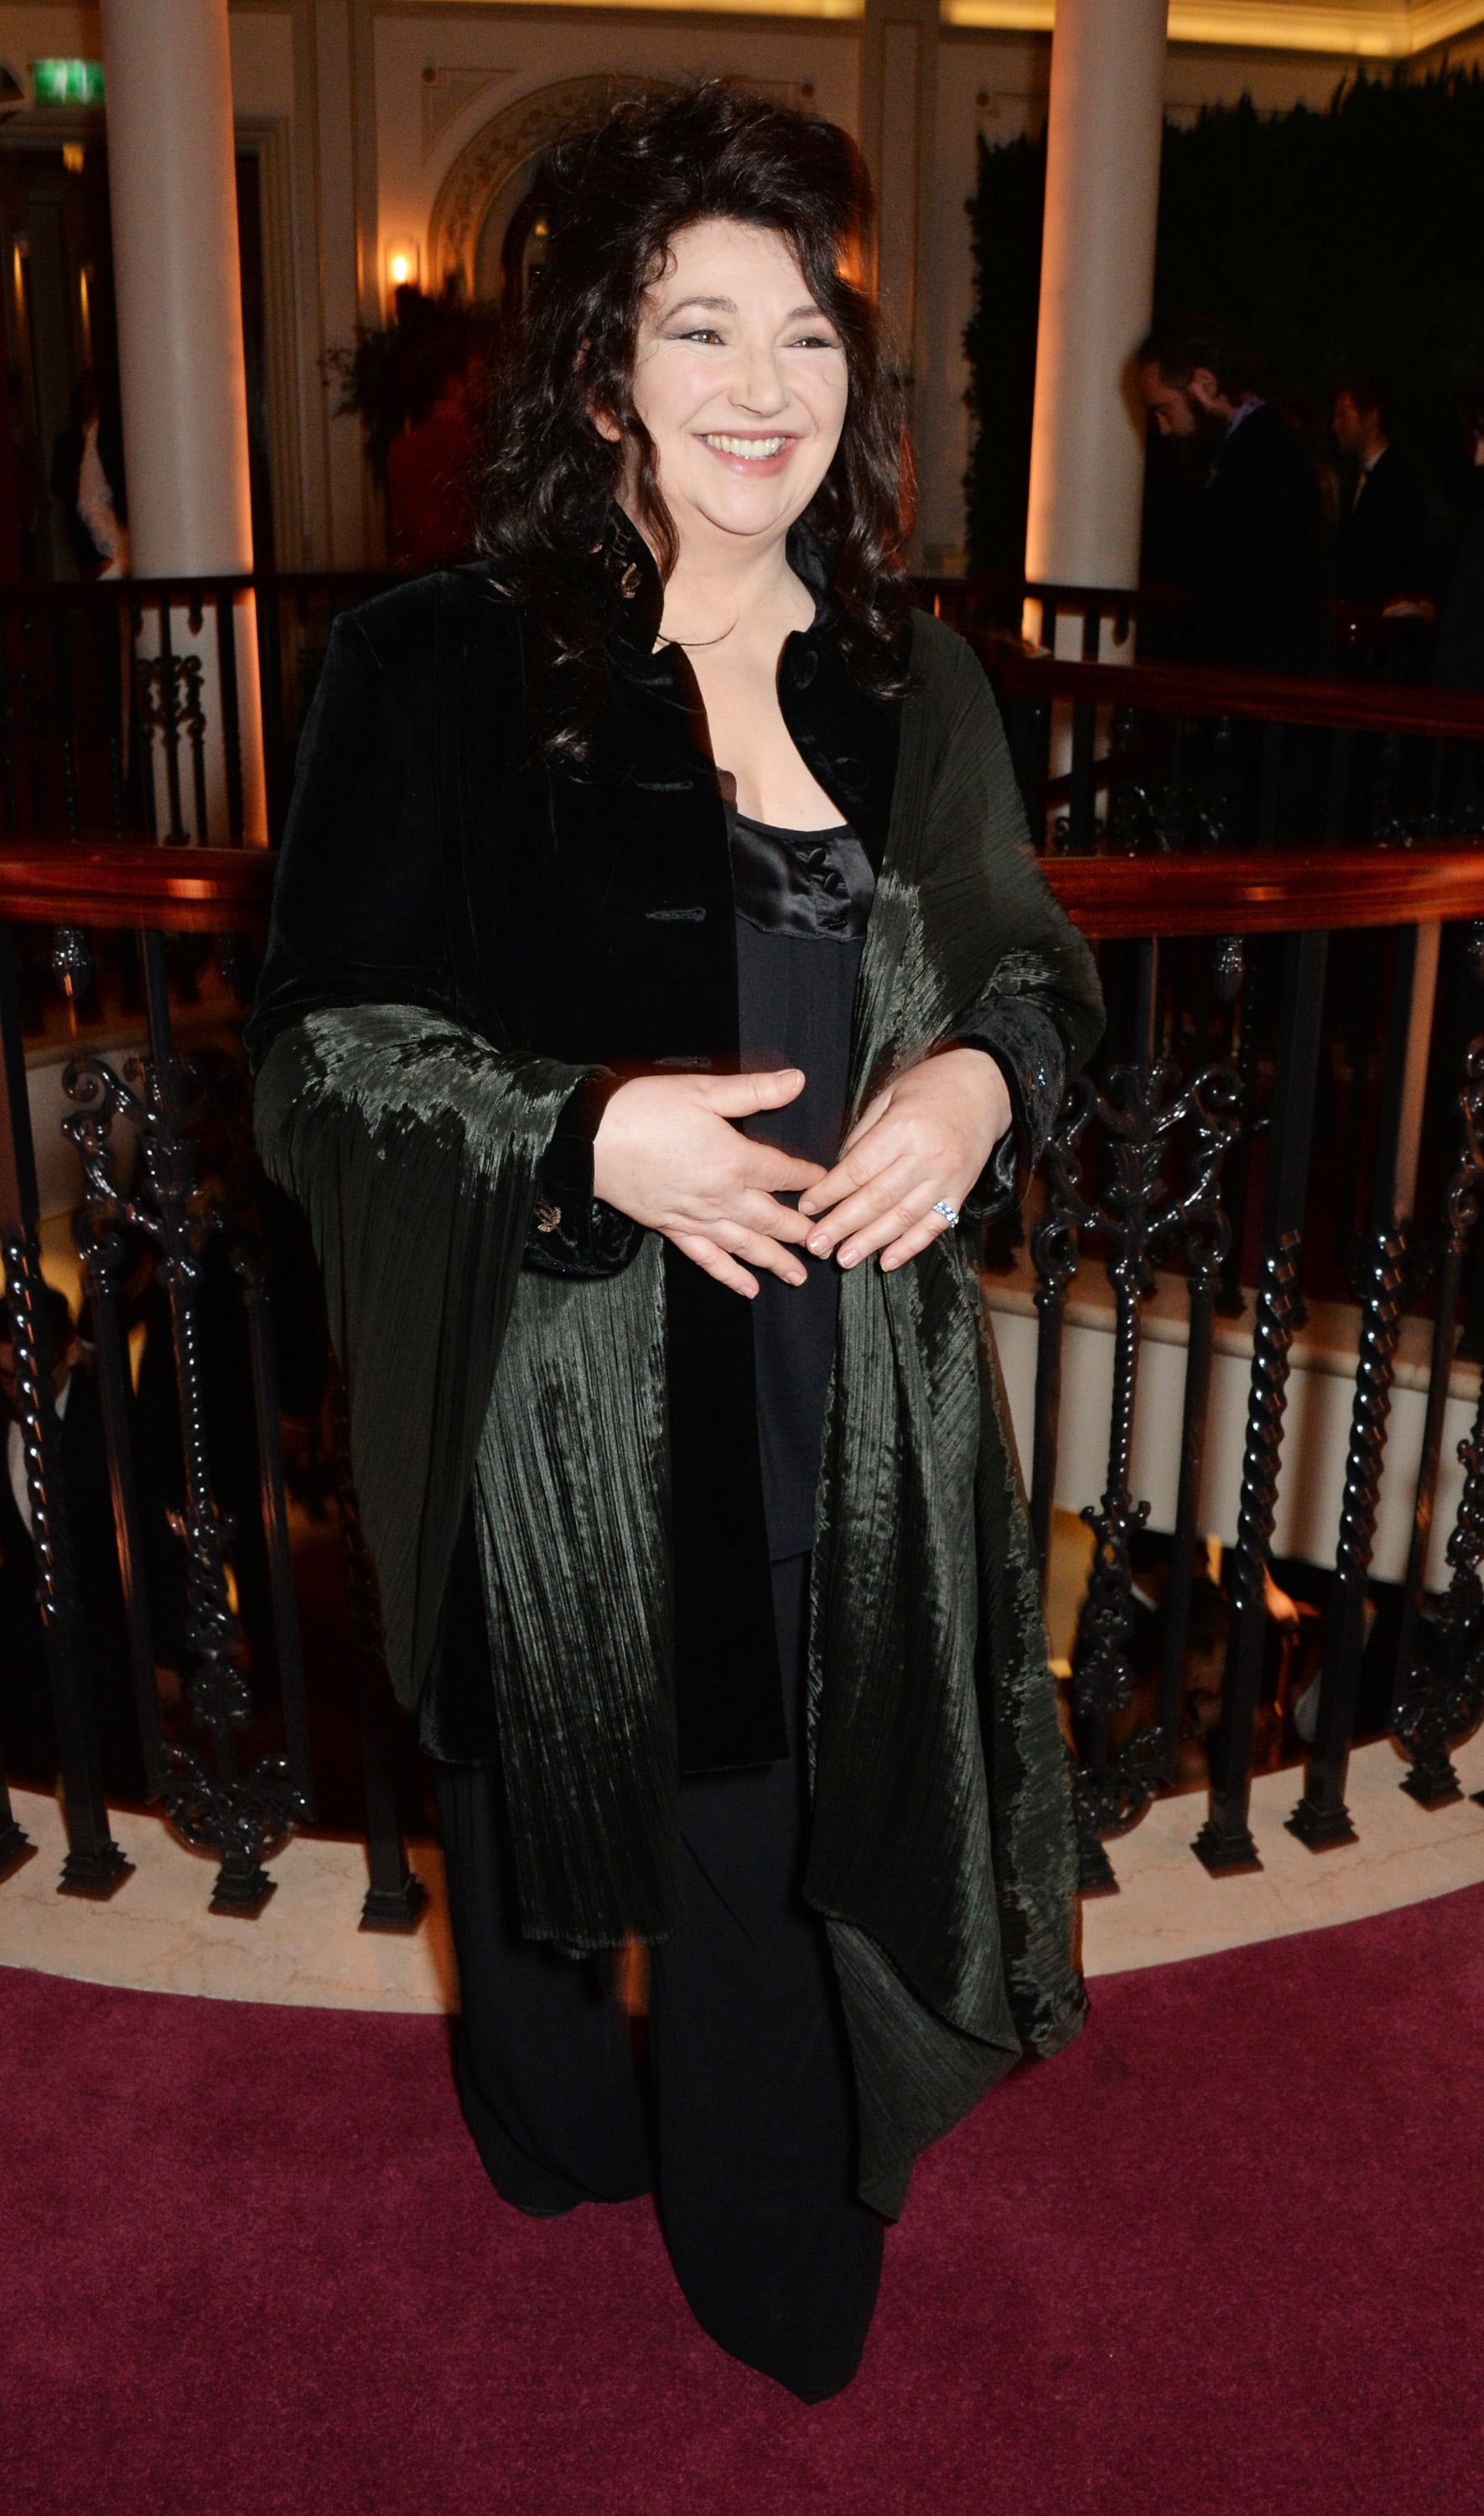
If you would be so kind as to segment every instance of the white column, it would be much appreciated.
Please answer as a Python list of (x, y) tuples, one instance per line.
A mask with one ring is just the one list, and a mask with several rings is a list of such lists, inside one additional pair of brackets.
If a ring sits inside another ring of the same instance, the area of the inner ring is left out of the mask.
[[(227, 0), (102, 0), (110, 197), (132, 567), (137, 577), (249, 573), (253, 566)], [(247, 838), (266, 841), (255, 616), (250, 595), (236, 606), (235, 632)], [(208, 712), (211, 796), (206, 832), (186, 815), (192, 837), (226, 840), (214, 623), (192, 638), (184, 611), (173, 618), (173, 640), (201, 655)]]
[[(1152, 305), (1167, 32), (1167, 0), (1056, 0), (1051, 75), (1046, 199), (1026, 555), (1028, 578), (1127, 590), (1137, 583), (1144, 456), (1144, 421), (1128, 399), (1128, 361), (1149, 322)], [(1080, 621), (1062, 623), (1073, 651), (1080, 651)]]

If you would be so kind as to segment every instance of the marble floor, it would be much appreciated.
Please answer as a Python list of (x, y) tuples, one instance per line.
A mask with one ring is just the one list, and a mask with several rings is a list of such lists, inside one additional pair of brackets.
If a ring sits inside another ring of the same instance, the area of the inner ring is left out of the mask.
[[(102, 1905), (56, 1893), (64, 1844), (59, 1809), (51, 1797), (18, 1790), (15, 1813), (37, 1852), (0, 1884), (0, 1962), (84, 1980), (231, 1999), (411, 2012), (446, 2012), (457, 1999), (438, 1852), (429, 1843), (411, 1846), (411, 1862), (430, 1892), (430, 1904), (415, 1933), (363, 1933), (356, 1925), (366, 1878), (363, 1853), (354, 1839), (298, 1835), (270, 1864), (278, 1888), (257, 1919), (214, 1915), (207, 1909), (214, 1866), (180, 1843), (157, 1816), (118, 1812), (115, 1836), (136, 1867), (109, 1902)], [(1422, 1812), (1398, 1786), (1404, 1767), (1387, 1741), (1359, 1750), (1351, 1761), (1348, 1801), (1360, 1837), (1354, 1845), (1313, 1856), (1284, 1829), (1299, 1784), (1293, 1772), (1261, 1777), (1254, 1786), (1252, 1824), (1263, 1866), (1252, 1874), (1213, 1880), (1188, 1851), (1205, 1806), (1201, 1792), (1162, 1800), (1110, 1851), (1121, 1893), (1085, 1903), (1084, 1958), (1089, 1976), (1110, 1974), (1353, 1920), (1484, 1882), (1484, 1810), (1467, 1797), (1434, 1813)], [(1455, 1760), (1466, 1793), (1484, 1787), (1483, 1731), (1460, 1749)]]

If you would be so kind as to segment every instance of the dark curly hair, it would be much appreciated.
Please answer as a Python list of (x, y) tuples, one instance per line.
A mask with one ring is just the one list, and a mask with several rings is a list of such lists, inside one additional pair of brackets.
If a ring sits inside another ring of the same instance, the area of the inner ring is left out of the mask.
[[(899, 392), (884, 361), (873, 298), (847, 274), (867, 246), (872, 211), (869, 179), (856, 146), (837, 124), (783, 107), (718, 80), (632, 93), (551, 148), (538, 177), (550, 238), (516, 334), (493, 381), (478, 546), (493, 580), (526, 608), (534, 628), (530, 699), (538, 747), (547, 757), (579, 761), (605, 684), (604, 647), (623, 604), (609, 559), (611, 507), (631, 454), (647, 535), (667, 578), (679, 555), (676, 529), (659, 490), (652, 441), (633, 406), (632, 381), (644, 291), (662, 273), (671, 237), (701, 219), (725, 218), (775, 231), (793, 250), (815, 302), (839, 331), (847, 362), (848, 399), (841, 445), (804, 520), (821, 546), (839, 608), (841, 652), (858, 681), (884, 697), (902, 691), (909, 596), (902, 552), (912, 479)], [(610, 441), (592, 423), (594, 406), (612, 414), (621, 436)]]

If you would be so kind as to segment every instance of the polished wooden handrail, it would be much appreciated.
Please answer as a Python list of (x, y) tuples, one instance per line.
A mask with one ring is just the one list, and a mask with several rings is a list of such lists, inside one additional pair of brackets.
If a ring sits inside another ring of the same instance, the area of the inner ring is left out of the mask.
[(1352, 850), (1153, 857), (1065, 857), (1044, 860), (1044, 872), (1068, 914), (1089, 936), (1105, 939), (1225, 935), (1422, 925), (1484, 917), (1484, 852), (1480, 849)]
[(116, 843), (98, 845), (56, 841), (0, 847), (0, 920), (201, 933), (255, 932), (266, 927), (275, 858), (263, 849), (181, 848)]
[(1484, 693), (1440, 690), (1428, 686), (1243, 672), (1200, 665), (1082, 663), (1030, 653), (1012, 640), (972, 631), (968, 636), (1005, 697), (1138, 708), (1154, 713), (1194, 718), (1238, 717), (1300, 726), (1484, 740)]
[[(1052, 889), (1073, 919), (1092, 937), (1190, 936), (1375, 927), (1484, 918), (1484, 850), (1479, 848), (1349, 850), (1142, 857), (1051, 857), (1041, 861)], [(0, 920), (188, 932), (263, 932), (267, 922), (276, 856), (268, 850), (182, 849), (117, 844), (97, 846), (58, 843), (0, 847)]]
[(228, 596), (254, 591), (260, 598), (325, 594), (358, 601), (402, 580), (385, 567), (337, 570), (294, 570), (204, 576), (129, 577), (75, 580), (0, 580), (0, 614), (15, 616), (56, 609), (84, 610), (169, 603), (174, 608), (185, 609)]

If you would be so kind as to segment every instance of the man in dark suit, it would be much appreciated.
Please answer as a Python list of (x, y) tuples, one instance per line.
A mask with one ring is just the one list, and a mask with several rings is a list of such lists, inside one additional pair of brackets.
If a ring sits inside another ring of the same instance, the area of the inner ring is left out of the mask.
[(1388, 438), (1383, 393), (1377, 383), (1358, 377), (1344, 379), (1336, 389), (1331, 431), (1349, 475), (1342, 481), (1335, 562), (1335, 586), (1340, 595), (1358, 603), (1383, 605), (1422, 594), (1426, 533), (1425, 498), (1420, 480)]
[(1213, 325), (1175, 320), (1151, 333), (1134, 356), (1134, 383), (1156, 430), (1186, 444), (1203, 475), (1185, 571), (1189, 598), (1181, 646), (1188, 660), (1254, 670), (1299, 673), (1324, 672), (1330, 659), (1325, 608), (1320, 498), (1315, 473), (1298, 440), (1257, 391), (1256, 362)]

